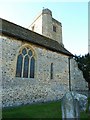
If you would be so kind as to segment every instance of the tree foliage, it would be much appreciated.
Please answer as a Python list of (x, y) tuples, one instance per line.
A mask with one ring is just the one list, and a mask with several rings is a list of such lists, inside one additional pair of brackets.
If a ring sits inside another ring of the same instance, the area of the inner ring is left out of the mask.
[(84, 77), (86, 81), (90, 84), (90, 54), (87, 54), (83, 56), (79, 55), (81, 56), (75, 56), (75, 60), (77, 61), (79, 69), (82, 70), (83, 74)]

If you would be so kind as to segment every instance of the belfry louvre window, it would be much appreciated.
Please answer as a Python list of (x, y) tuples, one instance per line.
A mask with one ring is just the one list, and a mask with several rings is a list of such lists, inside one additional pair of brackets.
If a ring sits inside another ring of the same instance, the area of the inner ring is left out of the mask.
[(16, 77), (30, 78), (34, 78), (35, 70), (35, 60), (33, 51), (29, 48), (26, 47), (22, 49), (22, 51), (21, 49), (17, 58), (16, 74)]

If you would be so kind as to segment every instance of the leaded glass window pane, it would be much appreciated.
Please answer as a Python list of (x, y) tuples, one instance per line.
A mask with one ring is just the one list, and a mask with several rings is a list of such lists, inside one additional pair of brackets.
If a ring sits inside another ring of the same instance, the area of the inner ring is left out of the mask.
[(30, 78), (34, 78), (34, 73), (35, 65), (35, 61), (34, 57), (31, 58), (30, 69)]
[(22, 71), (22, 64), (23, 58), (21, 54), (20, 54), (17, 59), (17, 63), (16, 72), (16, 77), (21, 77)]
[(29, 57), (30, 56), (32, 56), (32, 51), (30, 49), (28, 52)]
[(28, 54), (24, 59), (24, 64), (23, 73), (23, 77), (28, 78), (28, 69), (29, 63), (29, 59)]
[(24, 55), (27, 54), (26, 48), (25, 47), (22, 51), (23, 56)]

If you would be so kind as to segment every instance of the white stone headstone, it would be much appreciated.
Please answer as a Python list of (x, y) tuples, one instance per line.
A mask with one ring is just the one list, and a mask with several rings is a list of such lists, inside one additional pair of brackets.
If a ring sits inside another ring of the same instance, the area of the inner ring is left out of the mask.
[(66, 93), (62, 100), (62, 119), (67, 119), (74, 118), (79, 119), (80, 117), (80, 110), (85, 110), (86, 109), (87, 97), (84, 95), (79, 94), (75, 92), (69, 92), (67, 93)]

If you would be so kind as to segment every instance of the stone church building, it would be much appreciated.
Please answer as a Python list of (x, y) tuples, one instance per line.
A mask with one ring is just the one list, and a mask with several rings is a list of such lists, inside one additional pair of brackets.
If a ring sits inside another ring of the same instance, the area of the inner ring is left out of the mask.
[(39, 102), (45, 102), (50, 101), (57, 100), (61, 99), (66, 92), (70, 90), (79, 91), (83, 91), (88, 90), (88, 85), (84, 78), (82, 73), (78, 68), (77, 64), (73, 58), (73, 54), (68, 51), (64, 46), (62, 38), (62, 26), (61, 22), (58, 21), (52, 17), (52, 12), (48, 9), (43, 9), (41, 13), (40, 13), (29, 27), (30, 28), (25, 28), (10, 22), (1, 18), (0, 19), (0, 46), (2, 47), (1, 52), (2, 56), (0, 59), (1, 66), (2, 70), (2, 107), (16, 106), (21, 105), (34, 103)]

